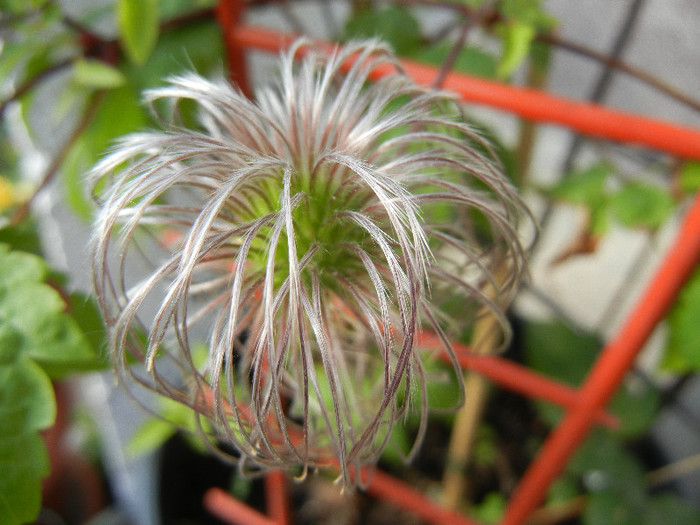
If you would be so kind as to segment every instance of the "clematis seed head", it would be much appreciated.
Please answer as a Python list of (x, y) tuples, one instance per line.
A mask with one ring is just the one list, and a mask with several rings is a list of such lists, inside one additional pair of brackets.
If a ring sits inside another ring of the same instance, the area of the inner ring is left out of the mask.
[[(524, 268), (524, 254), (516, 231), (523, 204), (493, 159), (487, 143), (465, 122), (460, 105), (450, 93), (419, 87), (406, 77), (389, 49), (378, 41), (354, 42), (322, 54), (302, 39), (281, 55), (278, 79), (251, 100), (225, 81), (211, 81), (191, 73), (170, 78), (168, 85), (144, 94), (163, 129), (125, 136), (90, 174), (98, 209), (92, 245), (94, 288), (109, 330), (111, 355), (120, 381), (130, 387), (141, 386), (191, 408), (198, 428), (213, 449), (249, 468), (306, 468), (336, 463), (347, 487), (360, 482), (355, 469), (374, 464), (389, 441), (393, 425), (411, 410), (421, 415), (416, 445), (420, 444), (429, 408), (426, 363), (431, 356), (420, 348), (418, 334), (425, 329), (437, 335), (459, 381), (461, 376), (451, 344), (487, 309), (502, 320), (502, 309), (513, 295)], [(372, 82), (369, 75), (379, 67), (391, 67), (395, 72)]]

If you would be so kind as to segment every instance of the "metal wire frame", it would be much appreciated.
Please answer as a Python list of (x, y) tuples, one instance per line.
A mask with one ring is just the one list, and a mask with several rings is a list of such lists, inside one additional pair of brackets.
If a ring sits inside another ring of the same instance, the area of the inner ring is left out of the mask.
[[(458, 348), (460, 364), (465, 368), (484, 375), (500, 386), (517, 391), (529, 397), (544, 399), (563, 406), (567, 414), (551, 433), (519, 482), (509, 502), (500, 525), (521, 525), (542, 502), (549, 487), (562, 471), (569, 459), (597, 423), (614, 424), (613, 418), (604, 412), (605, 406), (632, 366), (637, 355), (657, 325), (664, 317), (682, 287), (700, 261), (700, 194), (689, 208), (668, 252), (623, 325), (604, 347), (580, 388), (573, 389), (499, 357), (470, 355), (468, 348)], [(587, 135), (650, 147), (684, 158), (700, 159), (700, 130), (605, 108), (595, 104), (573, 101), (535, 90), (520, 88), (450, 72), (445, 79), (443, 87), (457, 93), (468, 101), (493, 107), (536, 121), (555, 123)], [(277, 52), (291, 43), (296, 36), (242, 24), (243, 0), (221, 0), (217, 12), (225, 37), (232, 77), (247, 90), (245, 51), (251, 49)], [(475, 521), (440, 506), (409, 485), (378, 470), (373, 475), (368, 491), (371, 495), (397, 504), (413, 512), (429, 523), (475, 525)], [(265, 487), (270, 507), (266, 516), (219, 492), (208, 493), (205, 503), (210, 510), (229, 523), (254, 523), (284, 525), (291, 520), (285, 509), (285, 479), (277, 474), (271, 474)], [(405, 72), (419, 83), (431, 86), (438, 72), (436, 68), (409, 61), (402, 61)], [(423, 333), (422, 344), (430, 345), (432, 336)], [(317, 41), (318, 48), (331, 47), (329, 42)], [(378, 68), (374, 73), (378, 78), (389, 72)]]

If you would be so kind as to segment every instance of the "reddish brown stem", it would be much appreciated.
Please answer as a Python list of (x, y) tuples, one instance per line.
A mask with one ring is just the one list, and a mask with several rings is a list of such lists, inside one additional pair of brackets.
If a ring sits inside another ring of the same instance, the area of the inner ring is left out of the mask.
[(43, 189), (47, 187), (57, 174), (61, 165), (72, 148), (92, 120), (102, 99), (104, 92), (97, 92), (89, 102), (84, 112), (82, 117), (65, 143), (52, 160), (40, 182), (30, 197), (16, 209), (11, 219), (11, 224), (15, 225), (22, 221), (29, 211), (32, 203)]

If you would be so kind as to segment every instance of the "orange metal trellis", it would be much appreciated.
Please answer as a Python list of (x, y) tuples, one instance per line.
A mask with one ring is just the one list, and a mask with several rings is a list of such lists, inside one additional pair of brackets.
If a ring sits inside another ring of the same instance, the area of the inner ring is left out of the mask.
[[(671, 248), (621, 329), (605, 346), (583, 384), (575, 389), (543, 377), (517, 364), (498, 357), (472, 355), (467, 348), (457, 347), (461, 366), (482, 374), (501, 386), (527, 395), (559, 404), (566, 409), (566, 416), (552, 432), (519, 483), (508, 505), (502, 525), (521, 525), (543, 500), (548, 488), (596, 423), (614, 424), (614, 418), (605, 413), (605, 406), (633, 363), (635, 358), (655, 327), (664, 317), (684, 283), (700, 260), (700, 194), (689, 209)], [(556, 123), (588, 135), (655, 148), (685, 158), (700, 159), (700, 131), (693, 129), (608, 109), (597, 105), (568, 100), (537, 91), (510, 86), (455, 73), (447, 74), (443, 87), (457, 93), (466, 100), (495, 107), (532, 120)], [(221, 0), (216, 14), (224, 30), (232, 77), (247, 92), (244, 50), (252, 48), (276, 52), (290, 44), (295, 36), (240, 24), (244, 3), (240, 0)], [(376, 497), (396, 503), (430, 523), (475, 525), (474, 521), (440, 506), (412, 487), (382, 472), (374, 472), (368, 492)], [(269, 516), (265, 516), (220, 492), (209, 493), (204, 503), (221, 518), (233, 523), (285, 524), (290, 522), (285, 496), (284, 477), (273, 472), (265, 481)], [(436, 68), (408, 61), (402, 61), (405, 72), (419, 83), (430, 85), (438, 73)], [(421, 345), (430, 346), (433, 341), (429, 334), (422, 334)], [(377, 69), (375, 76), (387, 74), (390, 70)], [(318, 41), (318, 47), (331, 47), (331, 43)]]

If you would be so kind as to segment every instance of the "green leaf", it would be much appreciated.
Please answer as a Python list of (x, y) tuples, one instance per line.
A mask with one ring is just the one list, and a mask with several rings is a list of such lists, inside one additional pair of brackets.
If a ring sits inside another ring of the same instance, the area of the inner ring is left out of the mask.
[(14, 361), (2, 363), (0, 369), (0, 455), (0, 524), (15, 525), (34, 521), (39, 513), (41, 501), (41, 479), (49, 473), (48, 457), (44, 443), (38, 432), (50, 426), (54, 422), (56, 410), (53, 389), (49, 378), (39, 366), (26, 356), (16, 354)]
[(0, 244), (0, 422), (0, 523), (13, 525), (35, 521), (40, 508), (41, 494), (41, 480), (49, 471), (47, 453), (42, 439), (38, 432), (52, 425), (56, 416), (55, 398), (50, 375), (55, 377), (78, 367), (94, 368), (98, 361), (92, 348), (79, 326), (65, 311), (67, 305), (57, 291), (44, 282), (49, 274), (46, 263), (36, 255), (10, 250), (8, 245)]
[[(602, 344), (599, 338), (593, 334), (585, 333), (576, 333), (560, 322), (529, 322), (523, 326), (523, 341), (526, 363), (536, 371), (553, 378), (574, 386), (579, 385), (592, 365)], [(537, 401), (536, 405), (540, 414), (544, 421), (551, 425), (555, 425), (562, 416), (562, 408), (549, 402)]]
[(574, 204), (589, 207), (599, 206), (607, 198), (606, 191), (606, 183), (611, 171), (610, 167), (605, 164), (596, 164), (586, 169), (575, 172), (565, 177), (557, 184), (546, 191), (552, 198)]
[(41, 507), (41, 479), (49, 473), (49, 464), (47, 451), (41, 436), (37, 433), (18, 431), (11, 420), (3, 420), (3, 430), (0, 430), (0, 468), (3, 474), (0, 478), (0, 523), (7, 525), (18, 525), (35, 522)]
[(556, 21), (542, 9), (542, 4), (541, 0), (500, 0), (498, 7), (500, 14), (507, 20), (511, 20), (530, 25), (538, 29), (550, 29)]
[(501, 519), (505, 510), (507, 503), (506, 496), (499, 492), (489, 492), (479, 504), (473, 506), (470, 513), (474, 518), (483, 523), (492, 524), (498, 523)]
[(421, 44), (419, 23), (409, 10), (401, 6), (393, 5), (382, 10), (369, 9), (361, 10), (354, 14), (348, 21), (345, 28), (346, 38), (363, 38), (380, 37), (391, 45), (398, 55), (406, 56), (418, 51)]
[(626, 227), (640, 227), (652, 229), (657, 229), (667, 220), (674, 208), (674, 201), (667, 191), (661, 188), (638, 182), (629, 182), (610, 197), (609, 205), (612, 213)]
[(42, 366), (53, 377), (59, 377), (74, 370), (91, 370), (103, 367), (103, 361), (98, 356), (98, 350), (93, 347), (74, 319), (66, 313), (66, 303), (56, 290), (43, 282), (47, 275), (46, 265), (40, 257), (26, 253), (9, 251), (8, 246), (0, 245), (0, 326), (7, 325), (4, 330), (5, 337), (11, 337), (14, 345), (22, 345), (16, 351), (30, 357)]
[(92, 353), (98, 355), (104, 350), (106, 333), (102, 316), (94, 300), (90, 297), (84, 294), (77, 292), (72, 292), (68, 298), (68, 305), (71, 317), (84, 335), (90, 346)]
[(17, 251), (11, 251), (7, 245), (0, 244), (0, 287), (20, 286), (25, 283), (32, 282), (41, 281), (47, 277), (47, 268), (45, 263), (40, 257), (30, 254)]
[(35, 224), (31, 217), (15, 225), (8, 225), (0, 228), (0, 246), (5, 245), (13, 250), (32, 253), (34, 254), (39, 253), (41, 247)]
[[(25, 355), (17, 354), (12, 362), (0, 367), (0, 412), (5, 423), (4, 417), (8, 417), (20, 426), (20, 430), (43, 430), (52, 425), (55, 419), (56, 409), (53, 388), (49, 378), (42, 368)], [(21, 419), (12, 419), (17, 414), (21, 415)]]
[(500, 31), (503, 43), (502, 55), (497, 68), (497, 76), (500, 78), (507, 78), (517, 69), (530, 52), (531, 45), (536, 34), (535, 26), (526, 23), (515, 21), (500, 25)]
[(14, 362), (19, 354), (21, 349), (24, 344), (23, 337), (20, 331), (16, 329), (6, 322), (0, 322), (0, 366), (8, 365)]
[(127, 54), (132, 62), (138, 65), (144, 65), (157, 43), (159, 29), (158, 0), (119, 0), (117, 4), (117, 17), (121, 41)]
[(584, 525), (634, 525), (642, 523), (644, 516), (644, 507), (640, 504), (635, 505), (631, 504), (614, 491), (603, 491), (594, 493), (589, 496), (586, 508), (584, 512), (582, 521)]
[[(221, 67), (221, 58), (224, 53), (223, 42), (220, 29), (214, 20), (208, 19), (202, 21), (185, 25), (176, 29), (165, 32), (159, 37), (156, 47), (145, 65), (140, 68), (129, 68), (127, 75), (133, 92), (140, 92), (145, 89), (162, 85), (165, 78), (186, 70), (194, 70), (204, 75)], [(139, 99), (135, 99), (137, 106)]]
[(56, 313), (52, 315), (47, 315), (37, 327), (38, 333), (28, 341), (30, 348), (27, 353), (37, 360), (53, 378), (60, 378), (72, 372), (102, 369), (105, 365), (105, 361), (93, 348), (73, 318), (63, 313)]
[(537, 40), (533, 40), (530, 45), (530, 67), (541, 75), (546, 75), (550, 68), (552, 57), (552, 45)]
[(156, 418), (151, 418), (142, 424), (134, 433), (127, 446), (127, 453), (132, 456), (137, 456), (151, 452), (157, 449), (165, 443), (176, 431), (176, 427), (171, 422)]
[(74, 66), (74, 81), (81, 86), (98, 89), (112, 89), (124, 85), (126, 81), (125, 77), (118, 69), (98, 60), (90, 59), (81, 59), (76, 62)]
[(137, 130), (146, 123), (146, 116), (133, 90), (129, 84), (109, 91), (105, 94), (95, 115), (87, 129), (76, 142), (64, 162), (62, 168), (62, 180), (67, 201), (71, 207), (81, 218), (87, 220), (91, 217), (92, 207), (87, 197), (84, 180), (84, 174), (96, 163), (100, 156), (117, 137)]
[(680, 186), (682, 191), (687, 194), (695, 194), (700, 188), (700, 162), (691, 160), (685, 162), (680, 172), (679, 179), (680, 177)]
[(595, 430), (578, 450), (569, 464), (568, 469), (572, 473), (582, 476), (587, 488), (590, 493), (615, 492), (624, 503), (631, 504), (637, 503), (644, 498), (646, 490), (645, 472), (642, 466), (631, 453), (624, 448), (619, 440), (610, 433), (603, 430)]
[(527, 322), (523, 328), (523, 341), (526, 361), (529, 366), (539, 372), (574, 386), (578, 386), (585, 377), (603, 344), (596, 334), (575, 332), (562, 323), (558, 322)]
[[(166, 442), (178, 429), (185, 431), (184, 435), (192, 447), (202, 452), (206, 452), (206, 445), (202, 440), (198, 430), (195, 413), (188, 406), (168, 398), (160, 397), (158, 401), (158, 412), (163, 418), (150, 419), (145, 422), (137, 429), (127, 447), (128, 453), (135, 456), (147, 453), (156, 449)], [(202, 421), (205, 432), (208, 428), (206, 422)]]
[(608, 198), (606, 184), (611, 171), (610, 167), (605, 164), (596, 164), (586, 169), (571, 173), (554, 186), (544, 190), (545, 195), (557, 200), (584, 207), (590, 215), (590, 233), (603, 234), (607, 228), (607, 208)]
[(700, 521), (700, 510), (674, 494), (670, 493), (664, 493), (655, 496), (649, 500), (645, 510), (645, 515), (642, 523), (645, 525), (656, 525), (665, 523), (677, 525), (697, 525)]
[(3, 11), (8, 12), (14, 14), (20, 14), (25, 13), (29, 10), (35, 9), (41, 6), (44, 2), (41, 0), (2, 0), (0, 3), (0, 7)]
[(669, 334), (663, 367), (679, 372), (691, 372), (700, 370), (700, 327), (700, 269), (697, 269), (681, 291), (673, 307), (668, 316)]
[[(478, 48), (467, 46), (462, 49), (457, 57), (454, 64), (453, 71), (489, 79), (496, 79), (496, 74), (497, 62), (494, 56)], [(420, 50), (414, 57), (416, 60), (423, 61), (436, 66), (442, 65), (449, 55), (452, 46), (445, 44), (439, 44)]]
[[(526, 363), (536, 371), (573, 386), (579, 386), (585, 378), (593, 365), (603, 343), (595, 334), (574, 332), (561, 322), (529, 322), (523, 326), (523, 341)], [(647, 430), (654, 418), (659, 405), (659, 394), (657, 390), (646, 384), (631, 379), (618, 389), (611, 400), (609, 409), (620, 419), (620, 427), (615, 432), (622, 436), (630, 437), (639, 435)], [(549, 425), (554, 425), (560, 420), (562, 409), (547, 402), (537, 402), (537, 406), (541, 416)]]
[(659, 391), (652, 385), (638, 378), (633, 377), (619, 388), (609, 403), (610, 412), (618, 417), (620, 425), (613, 433), (622, 437), (632, 438), (640, 436), (647, 432), (654, 420), (659, 409), (661, 400)]
[(596, 430), (579, 450), (569, 465), (569, 472), (580, 475), (588, 491), (588, 503), (582, 516), (584, 525), (655, 525), (663, 523), (682, 525), (694, 525), (700, 521), (700, 512), (671, 493), (662, 493), (651, 496), (647, 489), (644, 468), (634, 456), (624, 449), (620, 442), (608, 433)]
[(550, 486), (547, 493), (547, 505), (554, 505), (569, 501), (580, 495), (580, 489), (577, 477), (567, 471), (554, 481)]

